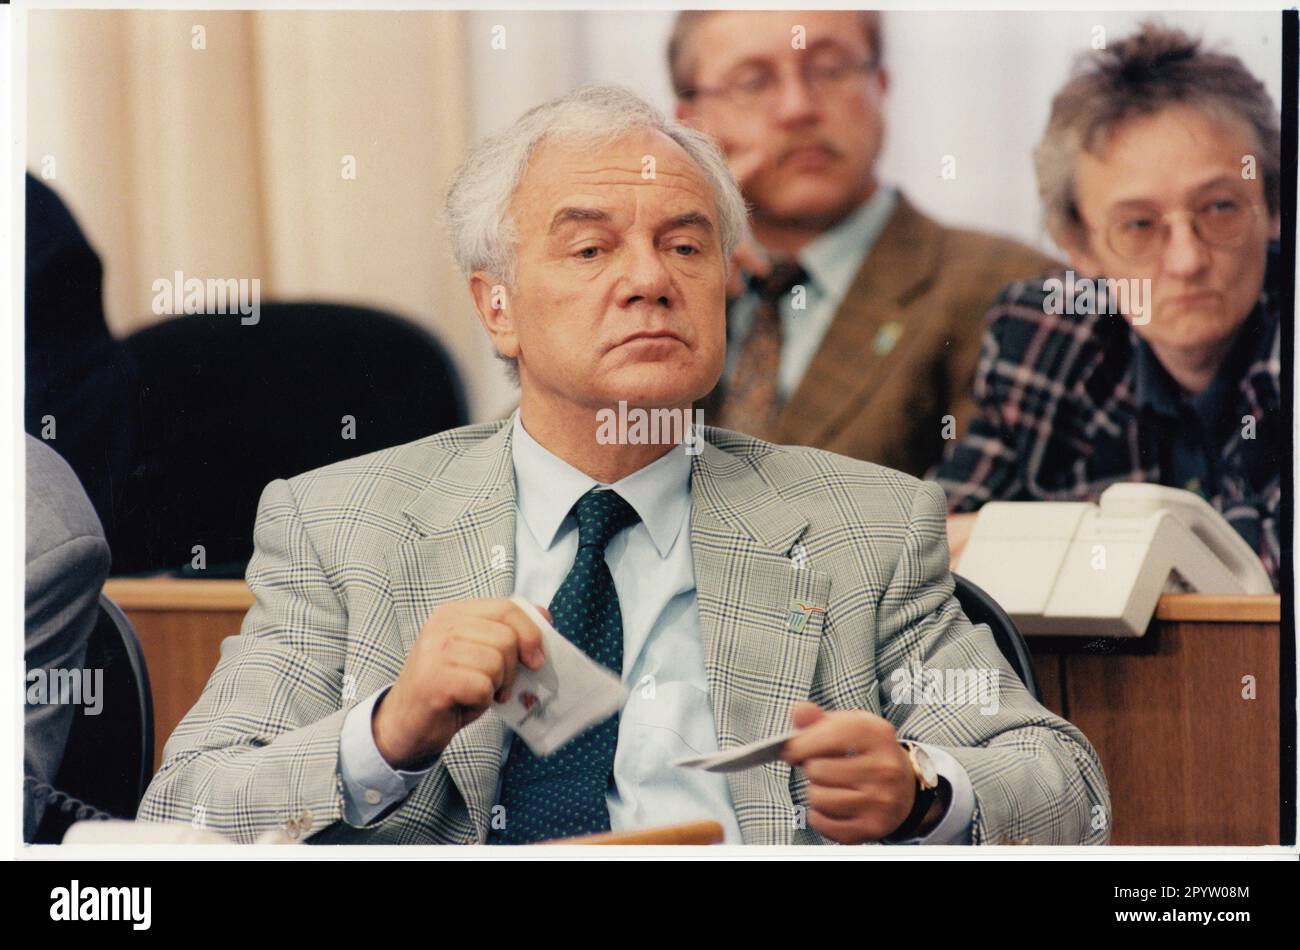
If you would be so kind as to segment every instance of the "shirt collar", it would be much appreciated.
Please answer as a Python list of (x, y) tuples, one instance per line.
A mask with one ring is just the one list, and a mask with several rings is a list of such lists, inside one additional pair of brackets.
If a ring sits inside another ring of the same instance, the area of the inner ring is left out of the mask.
[(893, 187), (881, 184), (871, 196), (842, 221), (813, 240), (798, 255), (799, 262), (809, 274), (820, 292), (832, 299), (841, 299), (846, 294), (864, 259), (871, 250), (896, 206), (898, 194)]
[(689, 513), (691, 458), (681, 446), (674, 447), (657, 460), (611, 485), (600, 483), (550, 452), (526, 432), (517, 409), (513, 416), (511, 447), (519, 512), (539, 545), (549, 551), (576, 501), (594, 487), (612, 488), (637, 511), (662, 559), (668, 556)]

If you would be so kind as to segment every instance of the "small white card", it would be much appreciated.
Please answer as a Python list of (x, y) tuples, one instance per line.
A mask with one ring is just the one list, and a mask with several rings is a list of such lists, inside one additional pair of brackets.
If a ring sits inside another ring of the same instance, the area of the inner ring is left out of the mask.
[(734, 772), (756, 767), (779, 759), (785, 743), (803, 731), (795, 729), (787, 732), (738, 747), (709, 755), (683, 758), (673, 761), (671, 765), (720, 773)]
[(534, 671), (519, 663), (509, 701), (494, 703), (493, 709), (525, 742), (533, 753), (539, 756), (549, 755), (579, 735), (622, 709), (626, 701), (627, 691), (618, 676), (589, 657), (557, 631), (533, 605), (517, 594), (511, 598), (541, 630), (546, 661), (540, 670)]

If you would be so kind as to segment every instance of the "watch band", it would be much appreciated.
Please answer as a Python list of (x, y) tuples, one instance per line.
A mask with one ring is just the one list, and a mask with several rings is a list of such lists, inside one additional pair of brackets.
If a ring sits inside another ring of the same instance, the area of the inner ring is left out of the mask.
[(902, 824), (883, 840), (888, 841), (901, 841), (915, 837), (915, 833), (922, 823), (939, 791), (939, 786), (928, 788), (921, 788), (918, 782), (914, 805)]
[(927, 786), (925, 778), (915, 758), (915, 743), (903, 739), (899, 744), (908, 752), (908, 757), (914, 771), (916, 790), (913, 807), (900, 826), (882, 840), (889, 842), (903, 841), (914, 837), (939, 792), (944, 781), (941, 776), (936, 784)]

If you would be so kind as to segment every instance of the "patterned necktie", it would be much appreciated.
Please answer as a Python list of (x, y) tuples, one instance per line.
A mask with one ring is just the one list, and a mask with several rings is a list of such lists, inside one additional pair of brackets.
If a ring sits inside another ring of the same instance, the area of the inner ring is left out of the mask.
[[(612, 782), (619, 718), (617, 713), (544, 758), (534, 755), (517, 735), (513, 740), (504, 769), (500, 803), (504, 808), (504, 828), (490, 830), (487, 844), (521, 844), (611, 830), (605, 794)], [(616, 590), (604, 556), (606, 545), (618, 532), (639, 522), (638, 513), (613, 490), (591, 489), (575, 503), (572, 513), (578, 522), (579, 544), (574, 564), (549, 605), (555, 628), (585, 653), (621, 677), (623, 661), (623, 630)]]
[(791, 289), (807, 280), (807, 274), (796, 260), (776, 262), (770, 274), (758, 285), (759, 300), (749, 333), (743, 344), (734, 369), (726, 383), (718, 411), (716, 425), (763, 438), (770, 432), (781, 405), (778, 386), (781, 345), (781, 325), (779, 302)]

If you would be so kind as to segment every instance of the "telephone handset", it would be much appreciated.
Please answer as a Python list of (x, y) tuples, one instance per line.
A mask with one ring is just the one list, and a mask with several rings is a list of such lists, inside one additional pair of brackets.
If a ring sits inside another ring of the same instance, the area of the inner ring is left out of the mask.
[(1160, 594), (1173, 589), (1222, 594), (1273, 594), (1272, 583), (1254, 551), (1207, 501), (1192, 492), (1146, 483), (1123, 483), (1104, 490), (1097, 504), (1082, 502), (989, 502), (981, 510), (957, 569), (999, 601), (1026, 634), (1141, 636), (1148, 626)]
[(1200, 494), (1150, 483), (1124, 483), (1112, 486), (1100, 495), (1100, 510), (1103, 517), (1146, 517), (1161, 509), (1167, 511), (1179, 520), (1210, 552), (1241, 586), (1240, 594), (1274, 594), (1271, 582), (1257, 554), (1237, 531)]

